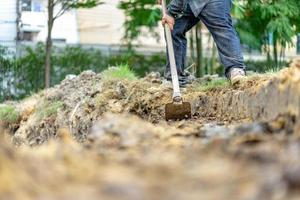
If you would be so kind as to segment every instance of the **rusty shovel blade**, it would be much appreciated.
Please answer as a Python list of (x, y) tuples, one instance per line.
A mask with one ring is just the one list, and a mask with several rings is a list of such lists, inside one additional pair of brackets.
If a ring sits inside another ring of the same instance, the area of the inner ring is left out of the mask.
[(166, 104), (165, 109), (165, 118), (167, 121), (172, 120), (177, 120), (190, 119), (191, 117), (191, 104), (188, 102), (177, 103), (173, 102), (174, 103), (170, 103)]

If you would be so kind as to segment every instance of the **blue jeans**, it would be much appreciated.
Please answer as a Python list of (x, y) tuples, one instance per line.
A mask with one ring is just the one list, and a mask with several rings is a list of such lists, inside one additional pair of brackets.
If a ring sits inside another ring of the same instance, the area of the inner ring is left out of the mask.
[[(245, 66), (238, 36), (232, 24), (232, 21), (230, 13), (232, 3), (231, 0), (210, 0), (205, 6), (199, 15), (200, 16), (195, 17), (188, 3), (181, 16), (176, 18), (174, 28), (172, 32), (173, 43), (178, 74), (180, 81), (184, 81), (187, 77), (184, 71), (185, 67), (185, 62), (187, 49), (187, 45), (186, 32), (190, 30), (194, 26), (201, 20), (206, 26), (212, 35), (216, 44), (221, 62), (225, 67), (225, 74), (227, 77), (227, 74), (231, 68), (241, 68), (245, 70)], [(165, 72), (165, 76), (168, 80), (171, 78), (170, 73), (170, 66), (168, 56), (167, 57), (167, 63)]]

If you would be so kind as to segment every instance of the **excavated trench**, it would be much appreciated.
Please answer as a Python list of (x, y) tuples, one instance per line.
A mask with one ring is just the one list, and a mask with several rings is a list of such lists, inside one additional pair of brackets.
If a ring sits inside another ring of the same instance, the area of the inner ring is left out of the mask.
[[(163, 83), (159, 75), (154, 73), (142, 79), (132, 81), (118, 80), (104, 80), (100, 73), (86, 72), (76, 77), (67, 78), (61, 84), (26, 99), (19, 103), (9, 102), (19, 111), (19, 119), (13, 123), (1, 121), (2, 133), (0, 144), (0, 199), (160, 199), (241, 199), (245, 200), (268, 199), (300, 199), (300, 123), (299, 119), (300, 99), (300, 60), (295, 60), (290, 67), (272, 75), (253, 76), (235, 86), (227, 86), (206, 91), (201, 91), (197, 82), (183, 92), (185, 99), (193, 104), (193, 119), (184, 121), (168, 122), (163, 120), (165, 103), (170, 101), (171, 89), (168, 84)], [(13, 147), (10, 142), (19, 147)]]

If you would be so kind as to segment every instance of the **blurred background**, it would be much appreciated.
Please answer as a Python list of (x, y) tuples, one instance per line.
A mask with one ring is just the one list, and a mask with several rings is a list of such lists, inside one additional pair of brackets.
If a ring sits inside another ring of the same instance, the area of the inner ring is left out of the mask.
[[(102, 71), (110, 66), (128, 65), (140, 78), (151, 71), (158, 71), (162, 73), (165, 63), (165, 45), (162, 28), (159, 22), (161, 17), (160, 7), (156, 4), (156, 0), (105, 0), (99, 1), (89, 0), (84, 2), (78, 1), (71, 5), (69, 0), (0, 0), (0, 101), (23, 98), (46, 87), (48, 81), (49, 87), (57, 84), (69, 74), (78, 74), (85, 70)], [(300, 54), (300, 4), (299, 0), (264, 2), (257, 0), (234, 0), (232, 12), (233, 22), (241, 39), (244, 54), (248, 70), (261, 73), (278, 70), (285, 66), (292, 58)], [(218, 60), (217, 50), (212, 37), (204, 25), (200, 23), (188, 33), (188, 50), (187, 69), (198, 78), (208, 74), (216, 74), (223, 75), (223, 69)], [(54, 15), (49, 24), (49, 2), (53, 3), (52, 11)], [(49, 30), (51, 30), (50, 41), (46, 42), (49, 37)], [(50, 59), (46, 59), (48, 54)]]

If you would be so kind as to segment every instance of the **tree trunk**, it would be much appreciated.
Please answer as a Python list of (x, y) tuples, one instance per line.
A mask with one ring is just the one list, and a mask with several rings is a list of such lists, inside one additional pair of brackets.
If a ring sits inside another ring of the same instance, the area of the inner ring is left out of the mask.
[(53, 17), (54, 9), (54, 4), (53, 0), (48, 0), (48, 33), (46, 42), (46, 46), (45, 67), (45, 88), (49, 88), (50, 87), (51, 69), (51, 59), (52, 41), (52, 32), (54, 21), (54, 15)]
[(216, 45), (215, 45), (213, 41), (212, 46), (212, 50), (211, 61), (211, 65), (210, 74), (215, 74), (216, 72), (216, 63), (217, 49)]
[(278, 67), (278, 55), (277, 40), (277, 35), (275, 34), (273, 34), (273, 54), (275, 66), (276, 70)]
[[(212, 39), (212, 35), (210, 33), (208, 36), (207, 46), (206, 50), (207, 54), (205, 62), (205, 74), (210, 74), (211, 65), (212, 53), (213, 43)], [(211, 54), (207, 53), (210, 52), (211, 52)]]
[(267, 67), (268, 69), (272, 69), (272, 65), (271, 52), (269, 37), (266, 36), (266, 37), (263, 42), (264, 42), (263, 49), (266, 54), (267, 63)]
[(195, 59), (195, 51), (194, 47), (195, 49), (194, 44), (194, 33), (193, 28), (190, 32), (189, 38), (190, 42), (190, 55), (193, 62)]
[(195, 77), (196, 73), (196, 69), (197, 67), (195, 61), (196, 60), (195, 53), (195, 38), (194, 29), (195, 28), (191, 29), (189, 37), (190, 47), (189, 45), (190, 49), (190, 60), (192, 61), (192, 65), (194, 65), (191, 70), (191, 72)]
[(198, 23), (196, 26), (196, 40), (197, 56), (197, 62), (196, 77), (200, 77), (204, 74), (202, 74), (202, 68), (203, 56), (202, 45), (203, 47), (202, 42), (202, 30), (201, 23)]
[(280, 56), (279, 63), (279, 68), (282, 68), (285, 58), (285, 47), (283, 43), (281, 46), (280, 54), (279, 58)]

